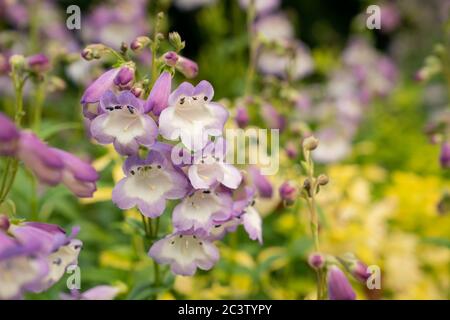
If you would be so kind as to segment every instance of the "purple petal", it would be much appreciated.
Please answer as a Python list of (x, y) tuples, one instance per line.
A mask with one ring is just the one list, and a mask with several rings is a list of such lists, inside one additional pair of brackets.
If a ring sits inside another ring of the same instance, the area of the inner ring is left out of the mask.
[(149, 95), (144, 107), (146, 113), (147, 112), (152, 111), (154, 115), (159, 115), (168, 105), (168, 101), (171, 89), (171, 74), (165, 70), (159, 77), (156, 81)]
[(120, 68), (115, 68), (111, 69), (104, 73), (91, 84), (86, 90), (83, 95), (81, 99), (81, 104), (92, 103), (98, 102), (103, 94), (114, 85), (114, 79), (120, 71)]

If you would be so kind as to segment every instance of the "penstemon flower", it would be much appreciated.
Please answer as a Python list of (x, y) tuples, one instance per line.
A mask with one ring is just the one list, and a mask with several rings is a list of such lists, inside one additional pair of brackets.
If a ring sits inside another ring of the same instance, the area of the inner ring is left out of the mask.
[(188, 183), (183, 173), (175, 169), (169, 161), (162, 153), (155, 150), (151, 150), (146, 159), (141, 159), (137, 156), (131, 156), (126, 159), (123, 168), (126, 177), (119, 181), (113, 190), (112, 196), (112, 200), (120, 209), (128, 209), (137, 206), (143, 215), (149, 217), (154, 218), (160, 216), (164, 211), (166, 204), (166, 200), (173, 199), (179, 199), (185, 196), (187, 192)]
[(11, 120), (7, 117), (0, 112), (0, 156), (13, 156), (16, 152), (18, 143), (20, 135), (19, 131)]
[(214, 220), (226, 220), (231, 217), (233, 204), (231, 194), (227, 192), (212, 190), (198, 190), (184, 198), (182, 202), (176, 206), (173, 212), (172, 219), (173, 225), (176, 230), (181, 231), (191, 230), (208, 232), (215, 224)]
[(179, 232), (169, 235), (153, 244), (149, 251), (148, 255), (154, 259), (158, 264), (169, 264), (171, 267), (171, 271), (175, 274), (190, 276), (194, 275), (197, 268), (204, 270), (210, 270), (219, 259), (219, 252), (217, 248), (211, 241), (206, 238), (199, 236), (192, 232), (187, 232)]
[(344, 273), (344, 272), (339, 269), (339, 267), (333, 265), (328, 268), (327, 279), (329, 300), (356, 300), (356, 295), (352, 287)]
[(192, 186), (196, 189), (207, 189), (216, 184), (219, 183), (231, 189), (235, 189), (240, 185), (242, 178), (241, 174), (238, 169), (224, 161), (225, 155), (225, 144), (217, 142), (213, 144), (212, 142), (207, 144), (205, 148), (201, 151), (196, 153), (194, 156), (194, 164), (189, 167), (188, 174)]
[(169, 106), (161, 112), (159, 120), (160, 132), (163, 137), (169, 140), (176, 140), (180, 137), (182, 142), (188, 149), (196, 151), (204, 148), (207, 144), (209, 135), (216, 136), (220, 136), (228, 116), (227, 110), (221, 105), (211, 101), (214, 94), (213, 88), (209, 82), (203, 80), (195, 87), (186, 82), (182, 83), (169, 97)]
[(152, 111), (153, 114), (159, 116), (164, 109), (168, 107), (168, 101), (171, 89), (171, 82), (172, 78), (169, 72), (165, 71), (159, 77), (156, 81), (150, 93), (144, 106), (145, 112)]
[(91, 122), (90, 131), (92, 137), (102, 144), (106, 144), (113, 143), (117, 152), (123, 155), (133, 155), (137, 153), (140, 145), (148, 147), (152, 146), (155, 142), (158, 132), (157, 126), (152, 118), (144, 113), (144, 109), (143, 102), (137, 98), (129, 91), (123, 91), (116, 96), (112, 91), (108, 91), (100, 98), (100, 114)]

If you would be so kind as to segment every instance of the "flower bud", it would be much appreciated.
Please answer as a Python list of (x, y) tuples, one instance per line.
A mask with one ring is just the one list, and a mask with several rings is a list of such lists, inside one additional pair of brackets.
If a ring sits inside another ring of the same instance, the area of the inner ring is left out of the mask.
[(132, 89), (131, 88), (131, 92), (135, 97), (139, 98), (144, 93), (144, 89), (139, 85), (135, 86), (134, 85)]
[(46, 55), (45, 55), (42, 53), (27, 57), (26, 62), (27, 66), (31, 71), (38, 72), (38, 73), (47, 71), (50, 67), (50, 62)]
[(178, 32), (170, 32), (169, 35), (169, 41), (175, 48), (177, 52), (178, 52), (184, 48), (185, 47), (185, 43), (186, 42), (182, 41), (181, 37)]
[(446, 142), (448, 141), (442, 143), (441, 148), (440, 159), (440, 163), (442, 168), (450, 168), (450, 142)]
[(287, 155), (290, 159), (296, 159), (298, 156), (298, 148), (296, 143), (292, 141), (288, 141), (286, 144), (285, 151)]
[(317, 270), (323, 268), (325, 264), (325, 258), (322, 254), (318, 253), (313, 253), (309, 255), (308, 259), (308, 263), (310, 266), (312, 268)]
[(147, 100), (144, 106), (145, 113), (151, 111), (156, 115), (160, 115), (163, 110), (168, 107), (168, 99), (170, 94), (171, 88), (171, 82), (172, 78), (170, 72), (164, 71), (155, 82)]
[(9, 228), (10, 224), (9, 220), (7, 216), (3, 214), (1, 214), (0, 217), (0, 230), (4, 231), (5, 233)]
[(244, 106), (238, 106), (236, 109), (236, 114), (235, 121), (239, 128), (244, 128), (248, 125), (249, 121), (249, 116), (247, 108)]
[(330, 300), (356, 300), (356, 295), (349, 281), (345, 275), (343, 271), (341, 271), (337, 266), (333, 265), (328, 268), (327, 277), (328, 294)]
[(317, 180), (319, 185), (324, 186), (328, 184), (329, 180), (329, 179), (326, 175), (322, 174), (317, 178)]
[(151, 41), (149, 37), (143, 36), (139, 36), (131, 42), (130, 47), (132, 50), (136, 52), (147, 46)]
[(15, 54), (17, 55), (12, 55), (9, 60), (10, 65), (15, 69), (22, 69), (25, 65), (25, 59), (23, 55), (19, 55)]
[(367, 265), (365, 264), (361, 261), (352, 253), (347, 253), (338, 258), (338, 259), (352, 275), (355, 279), (362, 283), (366, 283), (367, 279), (370, 277), (370, 273), (367, 270)]
[(177, 62), (179, 58), (177, 53), (173, 51), (170, 51), (164, 54), (164, 60), (166, 65), (173, 67), (175, 67)]
[(197, 63), (189, 59), (182, 56), (179, 56), (175, 68), (180, 72), (186, 77), (189, 78), (193, 78), (197, 76), (198, 72), (198, 67)]
[(108, 49), (105, 45), (101, 44), (91, 44), (82, 50), (81, 56), (86, 60), (89, 61), (95, 59), (100, 59), (108, 50)]
[(130, 88), (134, 79), (134, 75), (135, 71), (134, 68), (128, 67), (129, 66), (125, 66), (120, 69), (118, 73), (114, 79), (114, 84), (120, 88), (122, 89), (126, 89)]
[(313, 136), (311, 135), (303, 140), (303, 148), (308, 151), (312, 151), (312, 150), (316, 149), (319, 143), (319, 140)]
[(297, 195), (297, 190), (289, 181), (285, 181), (281, 186), (280, 185), (279, 192), (281, 199), (285, 201), (287, 205), (290, 205), (294, 203), (296, 199)]

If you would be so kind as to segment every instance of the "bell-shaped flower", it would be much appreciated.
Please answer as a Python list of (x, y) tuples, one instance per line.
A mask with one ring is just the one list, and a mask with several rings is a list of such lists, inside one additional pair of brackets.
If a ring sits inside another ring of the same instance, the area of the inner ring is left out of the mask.
[(24, 245), (6, 233), (6, 230), (0, 230), (0, 289), (0, 300), (13, 299), (20, 299), (25, 291), (48, 273), (48, 265), (44, 259), (35, 255), (36, 246), (32, 245)]
[(201, 230), (206, 232), (214, 226), (214, 220), (224, 220), (229, 219), (232, 213), (232, 207), (233, 203), (230, 193), (226, 192), (211, 190), (197, 190), (186, 197), (174, 209), (172, 218), (173, 226), (179, 231), (193, 230), (196, 231)]
[(184, 197), (187, 193), (188, 183), (183, 173), (174, 168), (168, 159), (164, 157), (162, 153), (155, 150), (151, 150), (146, 159), (141, 159), (137, 156), (131, 156), (127, 158), (124, 164), (123, 170), (126, 176), (116, 184), (112, 193), (112, 201), (120, 208), (125, 210), (137, 206), (143, 215), (153, 218), (160, 216), (164, 211), (167, 199), (179, 199)]
[(88, 163), (83, 161), (70, 153), (64, 151), (59, 149), (53, 148), (52, 150), (56, 152), (60, 157), (64, 164), (64, 169), (62, 173), (62, 181), (67, 187), (70, 190), (78, 197), (91, 197), (96, 190), (96, 182), (99, 178), (97, 171)]
[(179, 275), (191, 276), (195, 274), (197, 268), (204, 270), (210, 270), (219, 259), (219, 252), (217, 248), (210, 240), (190, 232), (177, 233), (171, 234), (153, 244), (148, 253), (158, 264), (170, 264), (172, 273)]
[(43, 142), (33, 133), (28, 131), (22, 131), (20, 135), (19, 148), (18, 147), (17, 157), (22, 160), (25, 166), (33, 172), (41, 182), (50, 185), (55, 185), (62, 181), (62, 172), (64, 168), (64, 163), (59, 156), (58, 153)]
[(129, 91), (122, 92), (117, 96), (111, 91), (107, 91), (102, 97), (100, 101), (101, 114), (91, 121), (90, 130), (92, 137), (102, 144), (106, 144), (113, 143), (117, 152), (123, 155), (133, 155), (137, 153), (140, 145), (148, 147), (154, 144), (158, 134), (158, 130), (156, 125), (152, 118), (144, 113), (142, 102)]
[(198, 151), (204, 148), (208, 141), (208, 136), (218, 136), (222, 135), (223, 128), (228, 116), (228, 111), (221, 105), (211, 101), (214, 94), (213, 88), (209, 82), (202, 81), (195, 87), (186, 82), (182, 83), (169, 97), (169, 106), (161, 112), (159, 120), (160, 132), (163, 137), (169, 140), (176, 140), (180, 137), (183, 144), (190, 150)]
[(0, 113), (0, 156), (13, 156), (17, 149), (18, 142), (20, 135), (19, 131), (13, 122), (4, 114)]
[[(207, 189), (217, 183), (219, 183), (231, 189), (235, 189), (240, 185), (242, 178), (240, 171), (232, 165), (225, 162), (225, 144), (217, 142), (215, 143), (209, 142), (202, 151), (196, 153), (193, 160), (194, 164), (189, 167), (188, 174), (192, 186), (196, 189)], [(223, 139), (219, 139), (219, 141), (223, 141)]]
[(46, 261), (48, 269), (48, 273), (33, 284), (28, 286), (28, 290), (34, 292), (41, 292), (47, 289), (55, 283), (60, 280), (66, 271), (67, 267), (77, 264), (78, 255), (82, 247), (82, 242), (74, 237), (78, 232), (79, 228), (73, 228), (71, 235), (67, 236), (64, 230), (57, 225), (35, 222), (28, 222), (17, 225), (11, 225), (9, 232), (21, 243), (30, 246), (34, 246), (34, 255), (44, 257)]

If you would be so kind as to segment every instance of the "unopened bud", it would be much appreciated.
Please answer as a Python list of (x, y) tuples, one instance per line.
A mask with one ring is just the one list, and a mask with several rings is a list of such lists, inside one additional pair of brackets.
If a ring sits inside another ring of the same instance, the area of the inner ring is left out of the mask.
[(329, 180), (328, 176), (327, 176), (323, 174), (321, 174), (317, 179), (319, 185), (324, 186), (328, 184)]
[(135, 71), (133, 67), (125, 66), (120, 69), (120, 70), (114, 79), (114, 84), (120, 88), (122, 89), (126, 89), (130, 88), (132, 83), (134, 79), (134, 75)]
[(303, 140), (303, 148), (306, 150), (311, 151), (317, 148), (318, 144), (319, 144), (319, 140), (313, 136), (309, 136)]
[(41, 53), (39, 54), (38, 54), (27, 57), (26, 62), (28, 70), (29, 69), (34, 72), (38, 72), (39, 73), (47, 71), (50, 67), (50, 62), (46, 55), (45, 55)]
[(351, 274), (355, 279), (362, 283), (366, 283), (367, 279), (370, 277), (370, 273), (367, 270), (367, 265), (365, 264), (361, 261), (352, 253), (347, 253), (339, 257), (338, 258), (338, 259), (345, 267)]
[(198, 64), (193, 61), (187, 58), (180, 56), (176, 64), (176, 69), (182, 73), (186, 78), (194, 78), (198, 73)]
[(323, 268), (325, 264), (325, 258), (322, 254), (318, 253), (313, 253), (309, 255), (308, 259), (308, 263), (310, 266), (312, 268), (317, 270)]
[(169, 35), (169, 41), (176, 50), (178, 52), (182, 50), (185, 47), (185, 43), (186, 42), (182, 41), (181, 37), (178, 32), (170, 32)]
[(444, 168), (450, 168), (450, 142), (443, 142), (441, 146), (440, 161), (441, 167)]
[(236, 109), (236, 114), (235, 121), (239, 128), (244, 128), (248, 125), (249, 121), (249, 116), (247, 108), (244, 106), (238, 106)]
[(294, 203), (296, 199), (297, 195), (297, 190), (295, 186), (290, 183), (289, 181), (285, 181), (281, 186), (280, 185), (279, 192), (281, 199), (285, 201), (287, 205), (290, 205)]
[(6, 232), (9, 228), (10, 224), (9, 220), (7, 216), (3, 214), (1, 214), (0, 217), (0, 230), (4, 231)]
[(164, 60), (166, 65), (173, 67), (175, 67), (179, 58), (177, 53), (173, 51), (170, 51), (164, 54)]
[(10, 65), (15, 69), (22, 69), (25, 65), (25, 59), (23, 55), (12, 55), (9, 60)]
[(81, 54), (81, 55), (84, 59), (89, 61), (95, 59), (100, 59), (106, 52), (107, 54), (108, 49), (105, 45), (101, 44), (91, 44), (84, 48), (83, 50)]
[(131, 93), (138, 98), (143, 94), (144, 90), (140, 85), (135, 86), (134, 85), (132, 89), (131, 88)]
[(296, 143), (292, 141), (288, 141), (286, 145), (285, 149), (287, 156), (291, 159), (296, 159), (298, 156), (298, 148)]
[(147, 46), (151, 41), (149, 37), (143, 36), (139, 36), (131, 42), (130, 47), (133, 51), (138, 51)]

